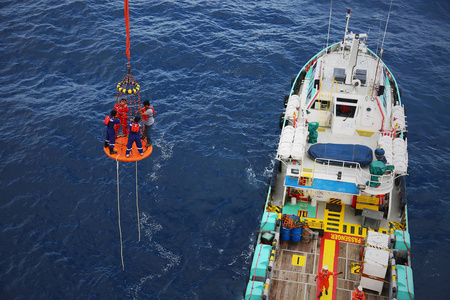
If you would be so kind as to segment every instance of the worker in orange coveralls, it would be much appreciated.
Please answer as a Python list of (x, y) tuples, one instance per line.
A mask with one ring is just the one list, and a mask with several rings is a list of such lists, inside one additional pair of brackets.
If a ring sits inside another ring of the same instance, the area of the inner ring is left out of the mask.
[(322, 292), (325, 287), (325, 294), (328, 295), (329, 281), (329, 277), (333, 275), (334, 276), (344, 273), (342, 272), (332, 272), (328, 271), (328, 266), (325, 265), (318, 273), (318, 275), (316, 275), (315, 280), (319, 279), (318, 281), (319, 293), (317, 297), (318, 298), (320, 298), (322, 296)]
[(353, 291), (352, 296), (352, 300), (365, 300), (366, 298), (365, 299), (365, 294), (364, 294), (362, 286), (361, 285), (359, 286)]
[(126, 135), (127, 133), (128, 135), (127, 119), (127, 115), (129, 111), (129, 108), (127, 107), (127, 103), (126, 99), (122, 98), (119, 103), (115, 104), (114, 109), (115, 110), (117, 111), (117, 115), (120, 120), (120, 124), (117, 125), (113, 128), (116, 130), (116, 134), (117, 133), (121, 125), (122, 127), (122, 133)]

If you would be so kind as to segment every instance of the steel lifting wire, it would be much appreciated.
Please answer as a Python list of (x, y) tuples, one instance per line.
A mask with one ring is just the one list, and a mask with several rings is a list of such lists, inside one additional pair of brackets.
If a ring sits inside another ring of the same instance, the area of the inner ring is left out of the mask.
[[(140, 91), (140, 85), (136, 82), (131, 74), (130, 57), (130, 39), (129, 16), (129, 5), (128, 0), (124, 0), (125, 25), (126, 27), (126, 55), (128, 60), (127, 67), (127, 73), (123, 80), (117, 84), (116, 106), (122, 99), (126, 100), (127, 105), (131, 105), (131, 109), (130, 113), (135, 117), (140, 115), (141, 106), (139, 89)], [(117, 198), (118, 220), (119, 234), (120, 238), (121, 258), (122, 268), (124, 271), (123, 244), (123, 240), (121, 226), (120, 199), (119, 161), (119, 157), (124, 153), (121, 150), (116, 157), (110, 157), (116, 160), (117, 178)], [(151, 153), (152, 147), (148, 155), (137, 160), (136, 161), (136, 170), (135, 174), (136, 184), (136, 206), (138, 226), (139, 241), (141, 240), (139, 210), (137, 166), (138, 161), (148, 156)], [(128, 110), (127, 110), (124, 117), (125, 121), (127, 120), (128, 116)], [(127, 135), (122, 126), (122, 131), (123, 137)], [(116, 136), (120, 128), (120, 126), (116, 128)], [(139, 121), (142, 125), (143, 120)]]
[(120, 203), (119, 184), (119, 162), (116, 158), (117, 180), (117, 190), (118, 216), (118, 224), (120, 237), (121, 253), (121, 257), (122, 267), (124, 271), (123, 249), (123, 245), (122, 236), (120, 217)]
[(138, 188), (137, 171), (137, 160), (136, 162), (136, 201), (137, 215), (138, 229), (139, 241), (141, 240), (140, 227), (139, 207), (138, 200)]
[[(121, 250), (121, 260), (123, 271), (124, 269), (123, 248), (123, 242), (121, 226), (120, 202), (120, 198), (119, 177), (119, 162), (116, 158), (117, 179), (117, 193), (118, 215), (118, 223), (120, 240)], [(141, 240), (140, 225), (139, 209), (138, 194), (138, 189), (137, 168), (137, 160), (136, 163), (136, 170), (135, 174), (136, 184), (136, 205), (137, 213), (138, 231), (139, 241)]]

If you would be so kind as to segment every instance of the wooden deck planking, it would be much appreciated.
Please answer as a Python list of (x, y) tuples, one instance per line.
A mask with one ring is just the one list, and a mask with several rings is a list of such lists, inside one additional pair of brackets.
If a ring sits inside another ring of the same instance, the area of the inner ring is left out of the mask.
[[(279, 244), (278, 256), (275, 262), (269, 297), (271, 299), (293, 299), (316, 300), (317, 286), (314, 280), (318, 271), (320, 251), (320, 240), (311, 240), (310, 243), (283, 241)], [(362, 246), (358, 244), (347, 243), (343, 242), (338, 242), (338, 260), (334, 271), (345, 273), (335, 277), (336, 293), (336, 299), (350, 299), (352, 291), (357, 287), (360, 279), (360, 274), (351, 274), (351, 263), (359, 262), (359, 254)], [(380, 296), (376, 293), (371, 291), (365, 291), (367, 300), (388, 300), (387, 296)], [(293, 264), (293, 255), (305, 256), (305, 262), (304, 266), (300, 266)]]
[(271, 292), (269, 296), (270, 299), (285, 300), (297, 299), (312, 300), (316, 300), (316, 284), (309, 284), (297, 282), (291, 282), (280, 280), (274, 279), (272, 282)]
[(336, 292), (336, 299), (343, 299), (348, 300), (346, 299), (350, 300), (351, 298), (352, 291), (344, 290), (340, 289), (337, 289)]
[(269, 298), (274, 299), (300, 299), (305, 296), (301, 295), (302, 288), (305, 284), (294, 282), (278, 280), (273, 280), (272, 285), (271, 293), (269, 297)]
[[(279, 254), (275, 262), (273, 277), (269, 298), (274, 299), (295, 299), (316, 300), (316, 295), (315, 270), (317, 267), (319, 256), (317, 244), (317, 240), (307, 243), (287, 241), (283, 241), (280, 243)], [(294, 255), (305, 256), (305, 261), (304, 266), (292, 265)]]
[(299, 242), (285, 241), (281, 241), (280, 244), (280, 249), (287, 249), (293, 251), (299, 251), (303, 252), (314, 253), (315, 248), (315, 244), (313, 240), (312, 240), (308, 243)]
[[(314, 254), (282, 250), (280, 255), (277, 260), (273, 269), (278, 270), (289, 271), (299, 273), (297, 272), (308, 274), (314, 274)], [(293, 265), (292, 262), (294, 254), (295, 255), (305, 256), (305, 265), (303, 266)], [(315, 259), (318, 260), (318, 257)]]

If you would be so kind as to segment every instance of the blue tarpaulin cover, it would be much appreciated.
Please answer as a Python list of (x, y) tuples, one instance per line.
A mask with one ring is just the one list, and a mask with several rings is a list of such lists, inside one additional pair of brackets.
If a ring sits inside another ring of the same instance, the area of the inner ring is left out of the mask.
[(308, 153), (311, 157), (313, 159), (319, 158), (328, 159), (333, 163), (341, 163), (342, 161), (359, 163), (362, 166), (366, 166), (370, 164), (373, 159), (372, 149), (364, 145), (346, 144), (317, 143), (313, 145), (309, 148)]

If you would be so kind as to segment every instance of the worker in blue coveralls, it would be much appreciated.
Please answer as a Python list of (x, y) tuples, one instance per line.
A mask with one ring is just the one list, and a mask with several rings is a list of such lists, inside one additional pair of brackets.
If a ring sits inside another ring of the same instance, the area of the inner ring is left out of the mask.
[(128, 140), (127, 144), (126, 157), (129, 157), (130, 152), (131, 152), (134, 141), (136, 144), (137, 149), (142, 157), (143, 152), (142, 143), (140, 137), (141, 126), (139, 122), (140, 122), (140, 118), (141, 117), (137, 116), (133, 119), (130, 119), (131, 123), (129, 124), (128, 125)]
[(114, 127), (115, 125), (120, 124), (120, 119), (116, 117), (117, 112), (114, 110), (112, 110), (109, 116), (106, 117), (104, 122), (107, 127), (105, 142), (104, 147), (105, 148), (109, 147), (110, 149), (110, 154), (116, 154), (117, 152), (118, 151), (114, 151), (115, 143), (115, 137), (116, 133)]

